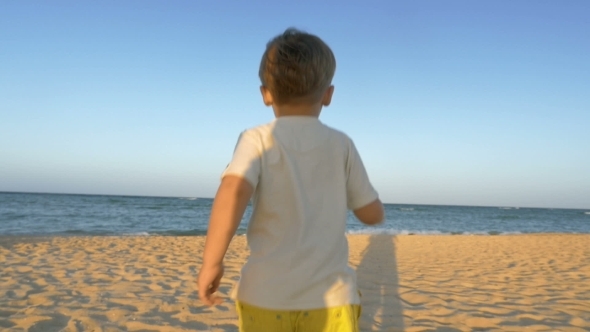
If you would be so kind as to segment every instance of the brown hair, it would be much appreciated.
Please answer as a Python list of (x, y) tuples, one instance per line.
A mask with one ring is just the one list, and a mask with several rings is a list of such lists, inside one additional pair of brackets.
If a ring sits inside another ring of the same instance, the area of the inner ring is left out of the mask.
[(275, 102), (279, 103), (302, 102), (315, 102), (321, 99), (323, 93), (330, 85), (335, 71), (336, 63), (334, 55), (330, 48), (318, 37), (290, 27), (282, 34), (275, 37), (268, 43), (260, 64), (259, 75), (261, 82), (271, 93)]

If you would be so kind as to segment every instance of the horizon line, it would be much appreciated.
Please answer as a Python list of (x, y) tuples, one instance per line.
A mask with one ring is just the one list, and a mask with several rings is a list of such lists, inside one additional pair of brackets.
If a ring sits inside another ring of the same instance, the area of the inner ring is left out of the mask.
[[(163, 198), (188, 198), (209, 199), (213, 200), (213, 197), (183, 196), (176, 195), (174, 196), (146, 195), (116, 194), (100, 194), (78, 193), (69, 193), (47, 192), (38, 192), (16, 191), (8, 191), (0, 190), (0, 194), (4, 193), (15, 194), (36, 194), (43, 195), (41, 194), (56, 195), (65, 195), (96, 196), (103, 196), (126, 197), (140, 197)], [(472, 205), (450, 204), (441, 204), (419, 203), (395, 203), (383, 202), (384, 205), (403, 205), (426, 206), (440, 206), (463, 207), (499, 208), (514, 209), (518, 209), (522, 208), (527, 209), (550, 209), (573, 210), (589, 210), (590, 208), (565, 208), (524, 206), (502, 205)]]

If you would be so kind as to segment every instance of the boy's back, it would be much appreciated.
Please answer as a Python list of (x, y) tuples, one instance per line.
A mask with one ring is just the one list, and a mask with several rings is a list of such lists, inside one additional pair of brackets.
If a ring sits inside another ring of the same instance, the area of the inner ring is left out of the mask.
[(251, 197), (254, 209), (247, 232), (251, 254), (242, 271), (241, 281), (232, 294), (236, 300), (241, 332), (288, 331), (322, 331), (357, 332), (360, 307), (354, 271), (348, 267), (348, 249), (345, 234), (348, 208), (352, 210), (359, 219), (369, 225), (383, 221), (383, 207), (367, 176), (361, 160), (352, 142), (346, 135), (325, 126), (318, 120), (322, 108), (330, 104), (334, 88), (331, 83), (335, 70), (335, 58), (329, 47), (316, 36), (289, 29), (268, 43), (259, 68), (260, 86), (264, 104), (272, 107), (276, 118), (273, 122), (243, 132), (235, 149), (233, 158), (223, 174), (221, 183), (213, 203), (201, 269), (198, 278), (199, 298), (208, 305), (220, 303), (221, 299), (215, 296), (223, 275), (223, 259)]
[(241, 301), (261, 307), (285, 310), (324, 308), (359, 302), (354, 272), (348, 265), (348, 250), (345, 234), (348, 209), (354, 210), (375, 201), (378, 196), (372, 187), (353, 143), (346, 135), (322, 124), (315, 116), (282, 116), (268, 124), (251, 129), (242, 133), (232, 161), (222, 176), (233, 175), (245, 178), (254, 188), (253, 212), (247, 232), (251, 255), (243, 269), (240, 283), (233, 295)]

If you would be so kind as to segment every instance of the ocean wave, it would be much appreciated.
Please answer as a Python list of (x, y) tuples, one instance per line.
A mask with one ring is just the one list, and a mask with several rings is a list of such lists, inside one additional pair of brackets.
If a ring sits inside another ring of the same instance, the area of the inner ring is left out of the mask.
[(68, 229), (63, 232), (65, 234), (69, 234), (80, 235), (91, 234), (87, 231), (82, 229)]
[(207, 231), (203, 230), (194, 229), (192, 230), (172, 230), (157, 232), (150, 233), (150, 235), (165, 236), (195, 236), (206, 235)]
[(584, 212), (584, 214), (589, 215), (590, 215), (590, 211), (586, 212)]
[(14, 212), (10, 211), (11, 212), (4, 213), (0, 213), (0, 221), (5, 220), (18, 220), (27, 218), (29, 216), (26, 214), (18, 214)]
[(200, 199), (197, 197), (180, 197), (178, 199), (185, 200), (189, 200), (191, 201)]
[(520, 216), (516, 215), (503, 215), (505, 216), (499, 215), (501, 216), (496, 217), (497, 219), (502, 220), (515, 220), (520, 219)]
[(151, 234), (147, 232), (137, 232), (135, 233), (124, 233), (120, 235), (122, 236), (150, 236)]
[(508, 232), (490, 231), (474, 232), (452, 231), (448, 232), (434, 231), (427, 231), (405, 230), (383, 229), (362, 229), (360, 230), (353, 230), (347, 231), (347, 234), (354, 235), (450, 235), (448, 236), (457, 235), (483, 235), (487, 236), (502, 235), (511, 235), (524, 234), (521, 232)]
[(107, 202), (110, 203), (126, 203), (126, 201), (122, 199), (109, 198)]
[(510, 210), (514, 209), (518, 210), (520, 208), (518, 207), (498, 207), (498, 209), (505, 210)]
[(165, 209), (163, 208), (168, 206), (146, 206), (145, 209), (152, 210), (160, 210)]
[(400, 209), (399, 207), (399, 210), (404, 211), (414, 211), (414, 208), (405, 208), (401, 207)]
[[(355, 234), (376, 235), (444, 235), (445, 233), (438, 231), (414, 231), (406, 230), (384, 229), (359, 229), (355, 230), (351, 230), (347, 231), (347, 234)], [(448, 235), (452, 235), (449, 232)]]

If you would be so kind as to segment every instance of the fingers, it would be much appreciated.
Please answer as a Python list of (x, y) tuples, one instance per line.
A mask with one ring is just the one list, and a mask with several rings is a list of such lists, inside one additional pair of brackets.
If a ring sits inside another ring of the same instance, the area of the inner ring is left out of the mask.
[(218, 289), (220, 285), (221, 280), (221, 276), (218, 276), (212, 283), (210, 288), (211, 292), (212, 293), (216, 292)]
[(201, 294), (201, 292), (199, 292), (199, 296), (202, 302), (207, 305), (210, 306), (222, 304), (223, 300), (221, 297), (214, 295), (214, 292), (210, 290), (204, 292), (204, 294)]
[(209, 306), (217, 305), (222, 303), (223, 299), (221, 297), (214, 295), (218, 288), (220, 284), (220, 280), (215, 280), (212, 284), (206, 285), (198, 285), (199, 289), (198, 291), (199, 297), (203, 303)]
[(222, 298), (218, 296), (212, 295), (210, 299), (212, 304), (211, 304), (212, 306), (219, 305), (224, 302)]
[(198, 292), (199, 298), (204, 304), (209, 305), (210, 305), (210, 300), (208, 295), (207, 294), (206, 290), (203, 290), (200, 284), (199, 287)]
[(220, 285), (223, 274), (223, 266), (211, 269), (202, 269), (199, 274), (197, 281), (197, 286), (199, 297), (203, 303), (209, 306), (217, 305), (222, 303), (223, 301), (221, 297), (214, 295), (214, 294), (218, 289)]
[(211, 292), (208, 290), (204, 290), (200, 288), (199, 291), (199, 297), (203, 303), (209, 306), (211, 306), (213, 303), (213, 297), (212, 292)]

